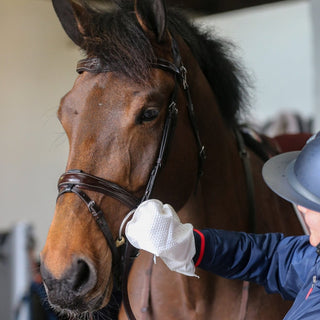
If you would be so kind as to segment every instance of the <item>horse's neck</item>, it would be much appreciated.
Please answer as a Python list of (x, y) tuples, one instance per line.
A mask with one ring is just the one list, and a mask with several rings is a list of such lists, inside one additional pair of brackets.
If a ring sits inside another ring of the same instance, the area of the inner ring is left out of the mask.
[(191, 208), (196, 209), (197, 214), (188, 216), (197, 226), (215, 226), (219, 228), (237, 229), (246, 228), (241, 221), (243, 219), (243, 212), (247, 210), (245, 183), (245, 178), (242, 164), (234, 133), (225, 123), (219, 111), (217, 102), (213, 92), (203, 74), (197, 65), (191, 61), (192, 65), (189, 80), (193, 102), (202, 140), (205, 147), (207, 157), (204, 164), (204, 173), (200, 181), (200, 189), (196, 192), (199, 194), (193, 194), (184, 208), (183, 212), (187, 212)]

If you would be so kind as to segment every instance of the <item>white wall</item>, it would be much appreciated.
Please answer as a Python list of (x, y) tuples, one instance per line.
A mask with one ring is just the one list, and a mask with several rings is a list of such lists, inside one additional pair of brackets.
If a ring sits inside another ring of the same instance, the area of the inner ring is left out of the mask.
[(314, 81), (313, 66), (313, 44), (310, 1), (287, 1), (216, 15), (198, 19), (199, 23), (206, 29), (214, 28), (218, 34), (234, 42), (238, 48), (236, 54), (241, 57), (244, 65), (251, 76), (255, 87), (252, 105), (252, 117), (260, 122), (275, 115), (281, 110), (298, 111), (303, 115), (309, 117), (314, 115), (314, 104), (313, 85)]
[(311, 0), (311, 5), (313, 33), (313, 39), (314, 49), (313, 54), (314, 70), (314, 81), (313, 92), (315, 99), (315, 126), (319, 131), (320, 127), (320, 18), (319, 20), (320, 14), (320, 0)]
[[(80, 56), (78, 50), (65, 35), (51, 6), (51, 1), (35, 0), (0, 0), (0, 37), (1, 41), (0, 60), (0, 104), (1, 108), (0, 125), (0, 231), (8, 228), (21, 220), (32, 222), (38, 242), (38, 250), (43, 246), (53, 213), (57, 193), (56, 186), (59, 175), (64, 171), (68, 150), (66, 138), (56, 118), (56, 112), (60, 99), (71, 87), (76, 76), (75, 65)], [(308, 1), (287, 1), (280, 4), (261, 7), (213, 16), (206, 21), (218, 25), (219, 33), (237, 42), (241, 49), (239, 53), (256, 79), (256, 95), (254, 115), (261, 120), (282, 108), (295, 108), (309, 115), (313, 112), (311, 45), (309, 6)]]
[(56, 112), (60, 99), (71, 87), (76, 74), (75, 65), (79, 55), (78, 51), (64, 34), (55, 15), (50, 1), (30, 0), (0, 0), (0, 37), (1, 41), (0, 60), (0, 105), (1, 109), (0, 124), (0, 229), (3, 230), (12, 226), (18, 221), (22, 220), (30, 222), (34, 225), (34, 231), (38, 240), (39, 248), (43, 245), (53, 213), (56, 195), (56, 184), (60, 173), (64, 171), (68, 149), (66, 138), (56, 118)]

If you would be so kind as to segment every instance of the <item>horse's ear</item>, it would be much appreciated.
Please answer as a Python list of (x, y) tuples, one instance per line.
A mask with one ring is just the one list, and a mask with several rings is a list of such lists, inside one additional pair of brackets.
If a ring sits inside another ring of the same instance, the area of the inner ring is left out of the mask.
[(79, 17), (82, 16), (85, 9), (69, 0), (52, 0), (53, 6), (62, 26), (69, 37), (74, 43), (80, 46), (83, 40), (83, 35), (79, 21)]
[(158, 42), (164, 39), (166, 32), (167, 17), (166, 6), (164, 0), (135, 0), (135, 12), (138, 20), (141, 26), (146, 32), (150, 32), (150, 31), (154, 33)]

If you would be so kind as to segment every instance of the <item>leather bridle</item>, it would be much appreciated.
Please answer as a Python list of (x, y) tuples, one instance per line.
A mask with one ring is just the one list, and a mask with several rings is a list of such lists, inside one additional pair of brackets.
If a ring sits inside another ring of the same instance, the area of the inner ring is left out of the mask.
[[(182, 62), (178, 47), (175, 40), (172, 37), (172, 44), (173, 62), (162, 59), (157, 59), (150, 67), (163, 70), (172, 73), (175, 79), (175, 87), (168, 107), (161, 140), (158, 156), (155, 165), (151, 171), (144, 195), (140, 200), (122, 187), (115, 183), (87, 173), (77, 169), (68, 171), (61, 176), (58, 183), (58, 198), (64, 194), (69, 193), (74, 193), (84, 202), (101, 230), (112, 252), (113, 270), (113, 274), (117, 273), (122, 266), (123, 270), (122, 283), (123, 302), (128, 318), (131, 320), (135, 319), (134, 315), (131, 309), (127, 293), (127, 281), (130, 268), (130, 260), (135, 251), (128, 241), (125, 241), (126, 245), (125, 254), (119, 254), (119, 247), (123, 242), (121, 238), (115, 241), (106, 221), (105, 215), (96, 203), (83, 190), (87, 190), (101, 193), (116, 199), (126, 206), (131, 210), (137, 207), (141, 202), (149, 199), (159, 172), (164, 163), (167, 154), (174, 130), (178, 111), (176, 102), (179, 85), (181, 85), (186, 97), (189, 118), (198, 148), (198, 181), (202, 174), (203, 168), (203, 161), (205, 158), (205, 149), (201, 141), (190, 93), (186, 75), (187, 71)], [(115, 71), (110, 69), (107, 65), (101, 63), (100, 59), (94, 57), (80, 60), (77, 66), (77, 72), (80, 73), (87, 71), (93, 73), (102, 73)]]

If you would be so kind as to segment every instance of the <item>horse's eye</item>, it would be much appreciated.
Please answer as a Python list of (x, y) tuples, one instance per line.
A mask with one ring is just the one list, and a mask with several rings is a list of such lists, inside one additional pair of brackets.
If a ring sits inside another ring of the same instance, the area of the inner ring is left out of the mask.
[(149, 108), (144, 110), (143, 111), (139, 117), (139, 121), (140, 123), (147, 122), (154, 120), (158, 115), (159, 114), (159, 110), (154, 108)]

